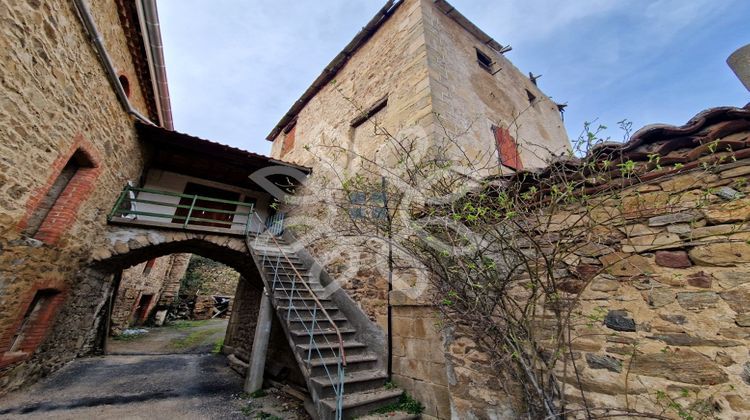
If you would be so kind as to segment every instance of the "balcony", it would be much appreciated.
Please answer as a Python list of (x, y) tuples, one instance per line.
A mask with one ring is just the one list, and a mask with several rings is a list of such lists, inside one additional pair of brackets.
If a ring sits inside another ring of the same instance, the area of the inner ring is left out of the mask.
[(256, 212), (254, 202), (236, 201), (198, 195), (184, 194), (147, 188), (138, 188), (127, 185), (120, 194), (108, 218), (109, 224), (115, 224), (183, 230), (239, 236), (253, 235), (268, 229), (277, 235), (283, 230), (283, 213), (277, 213), (263, 221)]

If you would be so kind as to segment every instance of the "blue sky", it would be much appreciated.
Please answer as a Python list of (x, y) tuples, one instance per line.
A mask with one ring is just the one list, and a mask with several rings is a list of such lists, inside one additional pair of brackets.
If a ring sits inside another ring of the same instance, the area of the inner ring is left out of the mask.
[[(571, 138), (577, 137), (585, 120), (610, 126), (609, 136), (621, 138), (615, 123), (627, 117), (635, 129), (656, 122), (680, 125), (705, 108), (726, 105), (742, 106), (750, 100), (750, 95), (724, 62), (731, 52), (750, 41), (750, 0), (454, 0), (450, 3), (500, 43), (514, 46), (507, 56), (521, 71), (542, 74), (538, 85), (557, 102), (568, 103), (564, 121)], [(320, 72), (385, 2), (380, 0), (159, 0), (158, 5), (176, 130), (264, 154), (271, 150), (265, 136)]]

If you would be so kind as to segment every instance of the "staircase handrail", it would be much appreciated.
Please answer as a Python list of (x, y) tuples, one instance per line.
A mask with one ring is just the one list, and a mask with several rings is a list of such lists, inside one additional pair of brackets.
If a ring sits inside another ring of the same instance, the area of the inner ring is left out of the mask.
[[(315, 304), (324, 315), (332, 327), (335, 332), (337, 337), (340, 354), (342, 361), (342, 366), (347, 366), (343, 340), (342, 336), (339, 329), (336, 324), (330, 316), (323, 305), (318, 299), (316, 295), (291, 261), (278, 242), (272, 232), (269, 236), (273, 241), (275, 246), (280, 252), (293, 271), (298, 280), (302, 283), (307, 291), (314, 300)], [(263, 222), (257, 212), (253, 212), (254, 217), (263, 225)]]

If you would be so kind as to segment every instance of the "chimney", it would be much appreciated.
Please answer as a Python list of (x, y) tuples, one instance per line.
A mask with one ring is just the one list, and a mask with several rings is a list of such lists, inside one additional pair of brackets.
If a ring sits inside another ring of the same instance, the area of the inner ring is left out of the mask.
[(748, 44), (738, 49), (727, 58), (727, 63), (746, 88), (750, 91), (750, 44)]

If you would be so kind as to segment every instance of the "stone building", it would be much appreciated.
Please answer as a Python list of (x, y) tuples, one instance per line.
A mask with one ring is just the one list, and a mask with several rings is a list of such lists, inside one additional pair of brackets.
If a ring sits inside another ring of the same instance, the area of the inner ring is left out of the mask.
[[(0, 155), (0, 395), (27, 384), (77, 358), (102, 351), (113, 311), (115, 324), (126, 324), (135, 313), (137, 323), (154, 305), (163, 304), (177, 294), (185, 254), (194, 253), (229, 264), (245, 277), (240, 287), (262, 290), (257, 268), (242, 237), (263, 230), (271, 217), (271, 195), (247, 178), (250, 173), (265, 166), (285, 165), (280, 161), (172, 131), (171, 113), (155, 1), (114, 1), (50, 1), (0, 2), (0, 15), (5, 23), (0, 38), (1, 51), (2, 103)], [(252, 337), (251, 326), (241, 325), (231, 330), (237, 336)], [(113, 310), (117, 295), (133, 304), (123, 310)], [(257, 311), (259, 301), (245, 303), (246, 311)], [(244, 294), (259, 299), (260, 293)]]
[[(2, 19), (1, 52), (2, 102), (0, 162), (0, 390), (8, 390), (57, 368), (94, 345), (84, 332), (97, 329), (96, 321), (109, 289), (107, 283), (95, 284), (81, 282), (81, 264), (90, 258), (93, 243), (104, 233), (106, 214), (125, 182), (138, 179), (146, 157), (135, 132), (134, 117), (172, 128), (169, 100), (157, 28), (146, 25), (147, 13), (138, 13), (136, 2), (27, 1), (3, 1), (0, 5)], [(154, 2), (137, 2), (152, 7)]]
[[(315, 189), (317, 180), (329, 177), (331, 166), (339, 177), (372, 176), (371, 161), (386, 168), (399, 165), (388, 154), (389, 137), (414, 136), (427, 145), (453, 143), (463, 150), (446, 158), (481, 165), (481, 175), (507, 176), (522, 170), (539, 170), (570, 147), (560, 116), (562, 108), (540, 91), (533, 76), (526, 77), (503, 56), (510, 48), (493, 40), (443, 0), (390, 1), (324, 70), (271, 131), (272, 155), (314, 168), (306, 188)], [(668, 214), (677, 207), (658, 205), (687, 191), (695, 196), (729, 184), (746, 194), (746, 160), (717, 168), (711, 177), (686, 174), (662, 182), (642, 180), (646, 184), (622, 191), (625, 205), (638, 201), (641, 194), (652, 197), (657, 208), (627, 220), (637, 232), (612, 247), (613, 255), (593, 255), (597, 267), (613, 265), (625, 271), (604, 275), (581, 293), (587, 311), (599, 305), (620, 310), (639, 325), (621, 341), (649, 349), (634, 373), (640, 383), (656, 386), (675, 394), (682, 384), (720, 385), (704, 389), (707, 394), (722, 392), (720, 417), (737, 418), (749, 409), (739, 395), (747, 392), (748, 370), (746, 313), (748, 308), (742, 279), (750, 277), (745, 259), (744, 229), (736, 226), (749, 218), (747, 202), (727, 203), (712, 195), (712, 209), (687, 221)], [(308, 249), (333, 277), (344, 276), (346, 259), (358, 260), (358, 266), (341, 285), (390, 338), (388, 353), (393, 381), (425, 404), (425, 418), (515, 418), (517, 396), (504, 393), (496, 372), (473, 341), (437, 327), (441, 324), (434, 301), (414, 298), (393, 284), (390, 291), (386, 274), (373, 268), (383, 261), (331, 239), (307, 238), (305, 229), (297, 232), (303, 243), (320, 241)], [(747, 109), (715, 109), (701, 114), (684, 126), (646, 128), (621, 149), (634, 161), (646, 160), (648, 153), (663, 152), (665, 160), (690, 168), (699, 166), (707, 143), (714, 142), (740, 151), (736, 159), (746, 156), (748, 121)], [(645, 393), (647, 388), (627, 391), (627, 373), (603, 371), (601, 359), (623, 363), (622, 349), (605, 341), (574, 343), (585, 361), (583, 386), (600, 407), (617, 407), (628, 392)], [(699, 236), (719, 234), (715, 246), (699, 239), (688, 229), (698, 226)], [(299, 211), (301, 220), (315, 212), (308, 207), (291, 207), (290, 221)], [(713, 338), (703, 328), (707, 324), (723, 338)], [(652, 282), (653, 290), (643, 291), (644, 275)], [(691, 373), (695, 362), (705, 366), (705, 371)], [(640, 402), (641, 408), (659, 411), (659, 407)], [(666, 356), (654, 349), (674, 346)], [(602, 325), (602, 337), (612, 332)], [(685, 279), (675, 284), (669, 278)], [(601, 241), (618, 237), (615, 233)], [(737, 250), (731, 257), (725, 251)]]
[[(545, 166), (551, 156), (562, 154), (570, 148), (559, 106), (540, 90), (535, 80), (518, 70), (504, 55), (511, 48), (499, 43), (473, 24), (444, 0), (405, 0), (388, 2), (368, 24), (334, 59), (274, 127), (267, 138), (272, 143), (272, 156), (314, 168), (308, 187), (315, 188), (316, 176), (325, 177), (331, 161), (344, 176), (366, 173), (362, 169), (366, 161), (379, 159), (383, 166), (397, 165), (386, 156), (389, 142), (382, 131), (394, 136), (415, 136), (426, 146), (452, 143), (448, 158), (464, 164), (469, 161), (479, 169), (476, 177), (512, 173), (517, 170)], [(426, 415), (442, 418), (451, 418), (451, 402), (442, 341), (436, 327), (435, 309), (429, 304), (417, 302), (394, 290), (388, 298), (388, 281), (384, 272), (367, 269), (375, 266), (374, 257), (363, 251), (358, 256), (361, 269), (342, 285), (385, 332), (388, 328), (388, 308), (391, 307), (392, 337), (392, 373), (394, 381), (426, 405)], [(323, 262), (335, 244), (329, 243), (310, 249)], [(333, 274), (344, 262), (337, 258), (324, 266)], [(354, 251), (341, 249), (339, 254), (350, 256)], [(319, 163), (320, 156), (328, 157), (329, 162)], [(301, 213), (306, 217), (309, 211), (306, 207)]]
[[(274, 159), (173, 131), (155, 1), (0, 1), (0, 60), (0, 108), (0, 385), (0, 394), (28, 384), (77, 357), (100, 353), (112, 318), (118, 326), (142, 319), (154, 305), (162, 305), (178, 293), (175, 279), (190, 252), (226, 264), (240, 274), (223, 351), (246, 375), (250, 393), (262, 385), (264, 368), (307, 386), (313, 413), (320, 418), (353, 417), (398, 400), (402, 391), (386, 384), (390, 379), (425, 405), (425, 418), (504, 418), (520, 413), (475, 342), (440, 328), (435, 303), (390, 286), (375, 254), (332, 241), (338, 257), (360, 257), (356, 272), (347, 273), (319, 247), (300, 246), (275, 202), (301, 187), (314, 188), (325, 176), (328, 162), (349, 177), (368, 169), (368, 158), (392, 165), (383, 134), (411, 136), (442, 151), (434, 160), (479, 163), (478, 176), (508, 177), (523, 170), (537, 169), (569, 148), (558, 106), (503, 56), (510, 48), (493, 40), (443, 0), (391, 0), (340, 53), (269, 134)], [(608, 226), (606, 252), (581, 257), (588, 265), (614, 268), (579, 293), (584, 308), (608, 307), (607, 316), (626, 327), (613, 343), (607, 320), (595, 326), (604, 338), (587, 340), (575, 349), (591, 399), (606, 407), (658, 386), (670, 392), (685, 386), (714, 393), (720, 416), (734, 419), (750, 410), (742, 396), (748, 394), (748, 306), (747, 184), (750, 117), (748, 107), (710, 110), (681, 127), (656, 127), (639, 132), (631, 143), (611, 149), (647, 167), (654, 150), (681, 166), (645, 176), (624, 190), (620, 206), (635, 211), (623, 226)], [(643, 386), (627, 389), (628, 375), (614, 368), (625, 360), (619, 344), (643, 343), (632, 373)], [(706, 207), (683, 215), (667, 204), (675, 191), (704, 198)], [(719, 146), (732, 148), (731, 162), (720, 161), (710, 175), (695, 173)], [(116, 309), (116, 297), (129, 304)]]
[(143, 324), (156, 309), (169, 307), (179, 291), (180, 282), (186, 273), (190, 254), (174, 254), (164, 257), (154, 258), (123, 271), (120, 277), (116, 296), (114, 296), (110, 320), (110, 333), (116, 335), (129, 327)]

